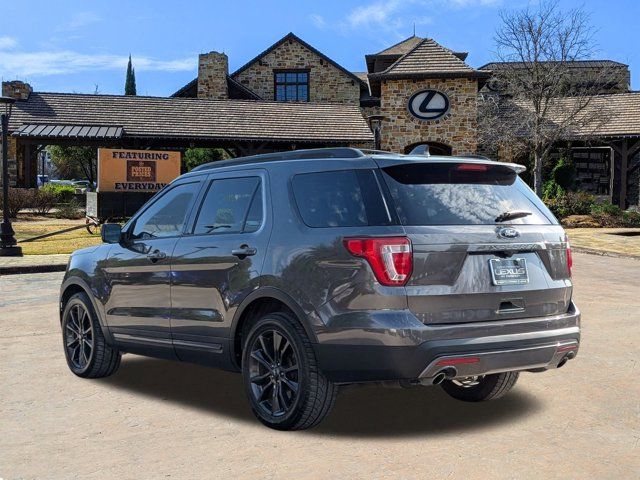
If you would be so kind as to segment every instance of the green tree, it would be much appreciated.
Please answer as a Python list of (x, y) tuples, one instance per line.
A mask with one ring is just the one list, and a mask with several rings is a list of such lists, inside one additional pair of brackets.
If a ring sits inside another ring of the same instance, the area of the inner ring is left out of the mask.
[(135, 74), (135, 70), (132, 66), (131, 54), (129, 57), (126, 76), (125, 87), (125, 95), (133, 96), (137, 95), (136, 86)]
[(219, 160), (223, 160), (229, 158), (229, 157), (223, 149), (215, 148), (190, 148), (185, 151), (184, 158), (184, 164), (187, 171), (189, 171), (198, 166), (207, 163)]
[(96, 179), (97, 148), (93, 147), (59, 146), (52, 146), (48, 148), (57, 173), (60, 178), (75, 179), (86, 179), (93, 183)]

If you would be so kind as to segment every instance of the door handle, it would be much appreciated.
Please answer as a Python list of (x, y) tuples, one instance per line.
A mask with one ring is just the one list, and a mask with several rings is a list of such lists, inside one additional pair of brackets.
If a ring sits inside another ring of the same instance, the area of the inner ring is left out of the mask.
[(257, 253), (257, 249), (252, 247), (250, 247), (247, 245), (243, 245), (238, 248), (232, 250), (231, 253), (232, 255), (237, 257), (241, 259), (246, 257), (255, 255)]
[(165, 259), (167, 254), (157, 249), (147, 254), (147, 258), (154, 262), (158, 260)]

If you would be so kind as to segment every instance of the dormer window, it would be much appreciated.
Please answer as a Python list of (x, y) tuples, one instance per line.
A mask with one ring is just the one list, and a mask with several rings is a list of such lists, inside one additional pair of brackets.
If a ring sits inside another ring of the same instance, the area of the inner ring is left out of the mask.
[(309, 70), (289, 70), (287, 71), (274, 71), (274, 79), (275, 89), (274, 94), (275, 100), (284, 102), (289, 101), (309, 102)]

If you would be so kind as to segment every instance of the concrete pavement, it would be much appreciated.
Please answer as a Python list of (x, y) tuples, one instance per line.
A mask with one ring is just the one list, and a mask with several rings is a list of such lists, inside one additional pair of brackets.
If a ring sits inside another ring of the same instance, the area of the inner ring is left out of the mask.
[(576, 254), (574, 260), (575, 298), (583, 313), (583, 340), (579, 356), (558, 371), (522, 375), (515, 389), (502, 399), (481, 404), (464, 404), (449, 398), (438, 387), (395, 390), (371, 386), (343, 390), (329, 419), (317, 428), (306, 432), (275, 432), (260, 425), (249, 411), (238, 375), (202, 367), (126, 355), (118, 374), (104, 380), (84, 380), (71, 375), (65, 364), (56, 307), (61, 273), (0, 276), (0, 478), (120, 478), (125, 479), (192, 478), (297, 478), (400, 478), (637, 479), (640, 471), (640, 387), (634, 375), (640, 373), (640, 298), (638, 284), (639, 264), (637, 260)]

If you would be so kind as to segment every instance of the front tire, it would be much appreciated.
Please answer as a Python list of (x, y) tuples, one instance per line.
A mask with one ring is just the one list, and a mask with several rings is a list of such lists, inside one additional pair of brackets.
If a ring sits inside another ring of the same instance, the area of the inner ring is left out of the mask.
[(326, 417), (334, 404), (338, 388), (320, 372), (312, 345), (300, 323), (288, 313), (271, 313), (258, 320), (248, 333), (243, 349), (242, 370), (245, 390), (253, 412), (260, 421), (267, 426), (279, 430), (298, 430), (312, 428)]
[(488, 375), (471, 380), (463, 381), (450, 380), (443, 382), (441, 386), (447, 394), (456, 399), (468, 402), (477, 402), (497, 399), (503, 396), (511, 390), (515, 384), (519, 376), (519, 372), (505, 372), (501, 373)]
[(62, 328), (63, 346), (68, 367), (75, 375), (85, 378), (99, 378), (111, 375), (116, 372), (120, 365), (121, 353), (116, 349), (107, 344), (104, 337), (91, 302), (86, 293), (82, 292), (71, 296), (64, 308), (62, 320)]

